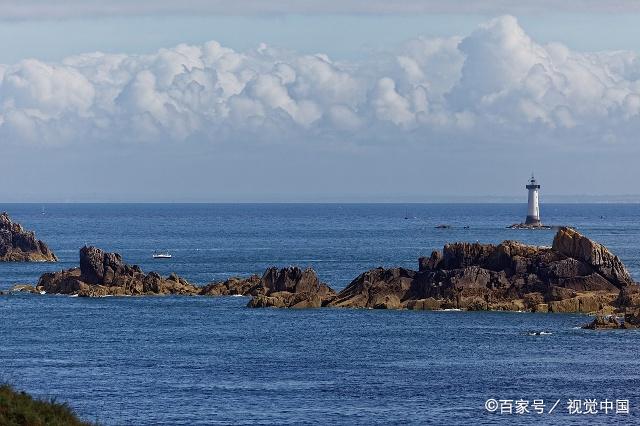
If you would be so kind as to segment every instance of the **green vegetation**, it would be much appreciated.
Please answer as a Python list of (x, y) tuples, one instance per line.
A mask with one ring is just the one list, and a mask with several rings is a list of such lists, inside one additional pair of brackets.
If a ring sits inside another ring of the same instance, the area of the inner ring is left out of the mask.
[(87, 426), (91, 424), (78, 419), (72, 409), (63, 403), (58, 403), (54, 401), (47, 402), (34, 399), (26, 393), (15, 391), (10, 385), (0, 385), (0, 425), (13, 426)]

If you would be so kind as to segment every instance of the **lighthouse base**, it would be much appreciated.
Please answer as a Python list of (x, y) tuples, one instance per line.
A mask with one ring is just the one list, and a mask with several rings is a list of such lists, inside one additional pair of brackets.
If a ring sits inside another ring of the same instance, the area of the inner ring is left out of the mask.
[(536, 226), (540, 226), (542, 225), (540, 219), (536, 217), (532, 216), (527, 216), (525, 222), (526, 225)]

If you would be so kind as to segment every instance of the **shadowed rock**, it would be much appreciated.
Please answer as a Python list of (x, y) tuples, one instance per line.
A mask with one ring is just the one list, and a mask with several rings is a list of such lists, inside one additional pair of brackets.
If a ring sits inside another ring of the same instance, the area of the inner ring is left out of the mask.
[(37, 239), (32, 231), (26, 231), (20, 224), (12, 222), (6, 211), (0, 214), (0, 261), (31, 262), (43, 261), (48, 262), (56, 262), (57, 258), (44, 242)]

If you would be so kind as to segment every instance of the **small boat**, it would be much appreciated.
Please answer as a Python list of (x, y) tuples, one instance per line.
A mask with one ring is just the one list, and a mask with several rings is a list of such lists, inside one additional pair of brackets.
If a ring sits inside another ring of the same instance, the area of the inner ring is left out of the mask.
[(152, 256), (155, 259), (168, 259), (172, 258), (172, 255), (167, 251), (163, 252), (154, 252)]

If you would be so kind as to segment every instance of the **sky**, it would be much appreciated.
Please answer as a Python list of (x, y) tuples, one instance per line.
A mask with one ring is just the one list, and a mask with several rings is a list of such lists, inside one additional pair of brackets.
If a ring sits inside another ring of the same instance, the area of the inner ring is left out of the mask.
[(542, 186), (541, 201), (639, 201), (640, 107), (640, 7), (634, 1), (438, 1), (283, 0), (261, 1), (195, 0), (79, 1), (0, 0), (0, 103), (0, 202), (366, 202), (525, 201), (525, 184), (533, 170)]

